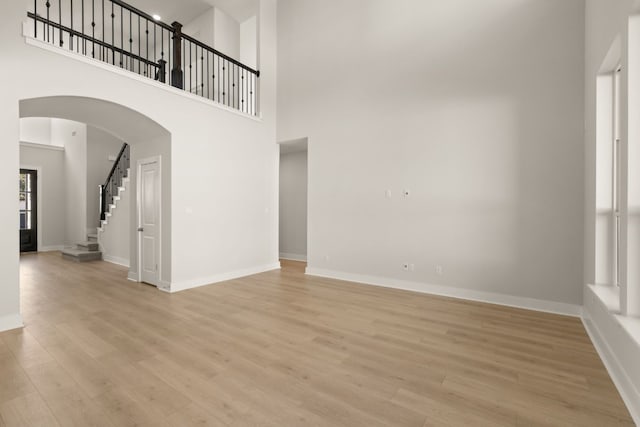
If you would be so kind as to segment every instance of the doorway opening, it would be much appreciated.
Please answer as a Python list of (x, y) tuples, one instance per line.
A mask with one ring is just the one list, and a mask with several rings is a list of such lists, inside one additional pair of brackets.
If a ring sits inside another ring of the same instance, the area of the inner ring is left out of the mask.
[[(87, 259), (86, 253), (100, 253), (102, 260), (125, 267), (122, 271), (130, 281), (146, 282), (169, 291), (171, 274), (170, 238), (171, 170), (171, 134), (162, 126), (148, 117), (126, 106), (100, 99), (74, 96), (55, 96), (20, 100), (21, 134), (20, 138), (21, 168), (31, 170), (30, 165), (40, 165), (47, 180), (39, 175), (42, 203), (28, 205), (28, 191), (20, 191), (20, 197), (26, 201), (21, 207), (25, 226), (30, 218), (34, 226), (37, 218), (43, 227), (32, 227), (40, 247), (34, 250), (47, 251), (60, 251), (68, 260), (67, 251), (75, 251)], [(150, 184), (146, 181), (140, 186), (136, 167), (141, 160), (157, 157), (157, 178)], [(139, 193), (150, 188), (156, 196), (150, 200), (156, 203), (151, 220), (143, 225), (138, 221), (139, 201), (150, 198)], [(154, 230), (152, 244), (140, 249), (139, 227)], [(105, 176), (120, 176), (121, 180), (107, 180), (111, 185), (108, 199), (102, 197), (107, 186)], [(36, 217), (29, 209), (43, 209), (46, 214)], [(127, 162), (120, 162), (121, 154), (127, 152)], [(22, 125), (25, 119), (32, 120), (31, 127)], [(160, 174), (160, 158), (162, 158), (162, 174)], [(23, 134), (22, 127), (31, 131)], [(141, 274), (144, 261), (145, 274)], [(31, 239), (24, 237), (25, 243)]]
[(279, 186), (279, 257), (286, 263), (296, 262), (307, 263), (308, 253), (308, 137), (279, 143), (280, 151)]
[(19, 178), (19, 224), (20, 252), (38, 252), (38, 171), (33, 169), (20, 169)]
[(138, 189), (137, 193), (138, 239), (139, 257), (139, 275), (140, 281), (159, 287), (160, 283), (161, 260), (160, 256), (161, 248), (161, 160), (159, 156), (138, 160), (137, 165), (137, 175)]

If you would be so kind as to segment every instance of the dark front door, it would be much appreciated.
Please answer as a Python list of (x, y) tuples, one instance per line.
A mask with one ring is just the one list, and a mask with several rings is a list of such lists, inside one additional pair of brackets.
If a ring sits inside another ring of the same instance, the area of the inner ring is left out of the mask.
[(20, 238), (20, 252), (28, 252), (37, 251), (37, 171), (34, 170), (20, 169), (19, 182), (19, 196)]

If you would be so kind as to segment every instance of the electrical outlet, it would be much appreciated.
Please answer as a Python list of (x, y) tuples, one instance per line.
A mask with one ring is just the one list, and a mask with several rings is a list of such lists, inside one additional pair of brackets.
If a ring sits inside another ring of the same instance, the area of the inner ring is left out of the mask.
[(437, 275), (442, 276), (443, 274), (443, 267), (441, 265), (437, 265), (435, 268), (435, 271)]

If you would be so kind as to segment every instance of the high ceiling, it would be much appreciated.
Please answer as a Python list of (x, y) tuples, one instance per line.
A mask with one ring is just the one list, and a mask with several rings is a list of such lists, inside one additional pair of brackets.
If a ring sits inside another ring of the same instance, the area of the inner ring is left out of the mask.
[(161, 16), (163, 21), (169, 24), (174, 21), (186, 24), (211, 7), (216, 6), (227, 13), (239, 22), (241, 22), (256, 14), (258, 9), (258, 0), (182, 0), (178, 1), (174, 0), (125, 0), (130, 4), (135, 7), (150, 14), (157, 14)]

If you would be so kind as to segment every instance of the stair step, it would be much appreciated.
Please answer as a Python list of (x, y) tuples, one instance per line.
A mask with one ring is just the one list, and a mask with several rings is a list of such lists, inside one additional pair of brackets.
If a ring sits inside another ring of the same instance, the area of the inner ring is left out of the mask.
[(99, 246), (98, 242), (88, 241), (84, 241), (86, 242), (81, 242), (76, 245), (79, 249), (94, 252), (99, 250)]
[(92, 234), (87, 234), (87, 240), (90, 242), (97, 242), (97, 234), (95, 233), (90, 233)]
[(63, 258), (78, 262), (83, 262), (97, 260), (102, 260), (102, 253), (99, 251), (92, 251), (84, 250), (76, 248), (65, 248), (62, 252)]

